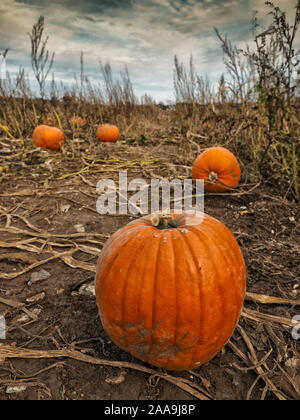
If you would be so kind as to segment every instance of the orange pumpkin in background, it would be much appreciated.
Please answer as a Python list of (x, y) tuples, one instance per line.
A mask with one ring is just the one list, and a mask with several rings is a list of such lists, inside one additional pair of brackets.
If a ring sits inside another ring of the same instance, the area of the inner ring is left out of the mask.
[(80, 117), (77, 117), (73, 116), (69, 121), (71, 125), (73, 125), (79, 127), (83, 127), (85, 124), (85, 120)]
[(45, 120), (44, 118), (43, 125), (54, 126), (55, 124), (55, 123), (54, 119), (50, 116), (48, 116), (48, 118), (47, 116)]
[(108, 124), (104, 124), (100, 126), (99, 125), (97, 132), (97, 136), (100, 141), (105, 142), (115, 142), (119, 139), (120, 133), (118, 127), (114, 125)]
[(63, 144), (65, 140), (64, 134), (61, 130), (56, 127), (45, 125), (40, 125), (34, 130), (32, 138), (34, 143), (37, 147), (41, 147), (46, 149), (55, 150), (59, 150)]
[(218, 220), (208, 215), (194, 211), (164, 216), (155, 215), (142, 217), (131, 222), (112, 235), (103, 248), (99, 258), (96, 273), (96, 297), (102, 325), (114, 343), (137, 358), (156, 366), (171, 370), (186, 370), (199, 366), (211, 359), (226, 343), (231, 337), (239, 318), (245, 294), (246, 282), (246, 269), (242, 253), (236, 240), (230, 230)]
[(203, 179), (205, 183), (205, 190), (209, 192), (223, 192), (229, 189), (237, 187), (241, 173), (240, 166), (234, 154), (224, 147), (212, 147), (207, 149), (197, 158), (192, 167), (192, 179)]

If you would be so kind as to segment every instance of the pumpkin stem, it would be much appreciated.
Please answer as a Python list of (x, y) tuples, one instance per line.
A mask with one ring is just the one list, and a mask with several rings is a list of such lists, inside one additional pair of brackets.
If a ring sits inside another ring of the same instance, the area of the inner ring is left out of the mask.
[(174, 215), (167, 213), (162, 213), (156, 214), (158, 213), (153, 213), (150, 218), (152, 226), (157, 228), (160, 229), (177, 228), (178, 227), (178, 223), (174, 216)]
[(208, 176), (207, 179), (207, 180), (209, 183), (213, 183), (217, 181), (218, 179), (218, 174), (212, 171), (211, 171)]

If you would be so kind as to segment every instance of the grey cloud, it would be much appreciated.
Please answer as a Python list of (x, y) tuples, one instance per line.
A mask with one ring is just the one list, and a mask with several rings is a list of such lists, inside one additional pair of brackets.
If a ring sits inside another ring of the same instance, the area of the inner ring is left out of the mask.
[[(71, 8), (74, 10), (80, 10), (84, 12), (91, 12), (89, 11), (95, 12), (102, 11), (106, 9), (122, 8), (127, 7), (131, 7), (135, 2), (135, 0), (84, 0), (86, 1), (78, 0), (52, 0), (51, 3), (54, 7), (63, 5), (66, 8)], [(16, 3), (38, 6), (43, 6), (40, 0), (15, 0)], [(48, 3), (44, 2), (44, 6)]]
[[(9, 47), (8, 64), (14, 66), (18, 63), (30, 68), (30, 49), (28, 33), (40, 14), (46, 17), (46, 32), (49, 37), (49, 49), (56, 52), (54, 70), (58, 77), (65, 79), (72, 78), (74, 73), (79, 71), (79, 63), (80, 52), (84, 51), (85, 66), (86, 72), (98, 78), (99, 74), (98, 59), (110, 61), (113, 69), (118, 73), (127, 62), (133, 83), (137, 86), (139, 93), (143, 88), (152, 92), (172, 92), (173, 57), (176, 53), (181, 61), (187, 62), (191, 53), (193, 54), (196, 70), (203, 74), (207, 73), (216, 77), (224, 71), (222, 60), (222, 51), (213, 29), (214, 26), (226, 33), (233, 44), (251, 40), (250, 22), (254, 8), (260, 10), (262, 2), (258, 0), (93, 0), (82, 1), (76, 0), (55, 0), (50, 2), (34, 0), (1, 0), (0, 11), (0, 50)], [(293, 0), (277, 0), (283, 8), (292, 9)]]

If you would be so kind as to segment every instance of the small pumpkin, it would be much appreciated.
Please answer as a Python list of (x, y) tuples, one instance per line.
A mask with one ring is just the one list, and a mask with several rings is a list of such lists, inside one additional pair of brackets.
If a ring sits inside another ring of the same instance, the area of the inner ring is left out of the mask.
[(56, 127), (45, 125), (40, 125), (34, 130), (32, 138), (34, 143), (37, 147), (41, 147), (47, 149), (55, 150), (59, 150), (63, 144), (65, 140), (64, 134), (61, 130)]
[(207, 192), (223, 192), (229, 189), (237, 187), (241, 173), (240, 166), (234, 154), (224, 147), (212, 147), (205, 150), (195, 161), (192, 167), (192, 175), (193, 179), (203, 179), (205, 183), (204, 187)]
[(48, 116), (44, 119), (43, 124), (44, 125), (53, 126), (55, 125), (55, 121), (54, 120), (51, 116)]
[(218, 220), (206, 214), (194, 211), (165, 216), (157, 215), (142, 217), (131, 222), (112, 235), (105, 245), (98, 261), (96, 273), (96, 297), (102, 325), (114, 343), (137, 358), (156, 366), (171, 370), (179, 370), (192, 369), (208, 361), (224, 346), (231, 336), (238, 321), (245, 294), (246, 280), (246, 270), (243, 256), (238, 244), (230, 230)]
[(119, 139), (120, 133), (118, 127), (114, 125), (108, 124), (103, 124), (98, 127), (97, 134), (98, 139), (103, 142), (115, 142)]
[(80, 117), (72, 116), (74, 117), (70, 118), (69, 123), (73, 126), (79, 127), (83, 127), (85, 124), (85, 120)]

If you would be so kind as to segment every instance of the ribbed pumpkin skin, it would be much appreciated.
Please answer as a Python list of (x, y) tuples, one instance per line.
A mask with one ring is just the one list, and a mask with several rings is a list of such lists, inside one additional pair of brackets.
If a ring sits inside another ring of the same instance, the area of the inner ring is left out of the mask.
[(63, 144), (65, 140), (65, 138), (61, 130), (56, 127), (53, 127), (45, 125), (40, 125), (34, 130), (32, 138), (34, 143), (37, 147), (41, 147), (47, 149), (55, 150), (59, 150)]
[(115, 142), (119, 139), (119, 135), (120, 135), (118, 127), (117, 127), (114, 125), (106, 124), (102, 124), (104, 125), (99, 126), (97, 132), (97, 136), (100, 141), (105, 142)]
[(172, 370), (184, 370), (199, 366), (209, 360), (224, 346), (231, 336), (239, 318), (245, 294), (246, 282), (246, 269), (241, 251), (233, 235), (225, 225), (206, 214), (203, 221), (194, 215), (184, 213), (175, 217), (179, 224), (178, 228), (160, 230), (152, 226), (149, 215), (133, 221), (112, 235), (102, 250), (98, 263), (96, 277), (96, 295), (99, 312), (103, 327), (115, 344), (137, 358), (156, 366)]
[[(192, 168), (192, 175), (193, 179), (203, 179), (205, 182), (205, 190), (209, 192), (223, 192), (231, 188), (237, 187), (240, 178), (241, 172), (239, 164), (235, 156), (227, 149), (223, 147), (213, 147), (204, 151), (195, 161)], [(218, 175), (218, 180), (212, 183), (209, 183), (209, 174), (213, 172)]]

